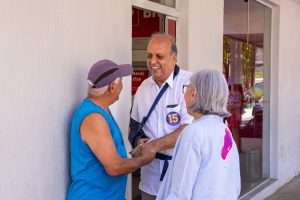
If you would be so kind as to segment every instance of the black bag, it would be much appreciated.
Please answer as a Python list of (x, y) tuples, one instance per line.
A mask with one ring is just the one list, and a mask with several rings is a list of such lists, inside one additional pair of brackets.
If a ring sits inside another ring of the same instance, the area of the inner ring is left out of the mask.
[(129, 131), (129, 135), (128, 137), (129, 141), (131, 144), (133, 148), (137, 145), (136, 142), (141, 138), (147, 138), (147, 137), (144, 132), (142, 128), (143, 128), (142, 123), (140, 123), (135, 120), (131, 118), (130, 119)]

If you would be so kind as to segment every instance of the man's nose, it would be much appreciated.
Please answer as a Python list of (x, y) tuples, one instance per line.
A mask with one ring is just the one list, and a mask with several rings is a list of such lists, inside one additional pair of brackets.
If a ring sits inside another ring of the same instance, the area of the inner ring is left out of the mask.
[(152, 66), (152, 64), (156, 64), (157, 62), (157, 60), (155, 56), (151, 56), (153, 57), (149, 58), (149, 62)]

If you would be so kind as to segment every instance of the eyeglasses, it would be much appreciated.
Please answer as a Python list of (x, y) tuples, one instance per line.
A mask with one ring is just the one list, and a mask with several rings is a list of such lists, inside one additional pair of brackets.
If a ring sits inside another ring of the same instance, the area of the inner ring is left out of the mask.
[(188, 84), (184, 84), (182, 88), (182, 93), (185, 94), (189, 86)]

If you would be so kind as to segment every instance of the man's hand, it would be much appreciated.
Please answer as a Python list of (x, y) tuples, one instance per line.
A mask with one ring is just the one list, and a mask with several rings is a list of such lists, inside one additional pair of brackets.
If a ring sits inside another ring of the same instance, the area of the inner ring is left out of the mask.
[(141, 138), (139, 139), (138, 139), (136, 147), (129, 153), (134, 157), (140, 156), (141, 152), (141, 146), (151, 140), (148, 138)]
[(133, 150), (129, 152), (132, 156), (132, 157), (136, 157), (141, 156), (142, 150), (142, 144), (140, 144), (136, 146)]
[(157, 151), (154, 144), (153, 143), (145, 142), (143, 143), (142, 143), (132, 150), (130, 153), (133, 157), (140, 160), (143, 164), (144, 165), (150, 163), (155, 157)]
[(148, 142), (148, 143), (141, 144), (139, 147), (140, 148), (139, 151), (138, 158), (142, 160), (143, 164), (147, 164), (151, 162), (155, 157), (157, 151), (154, 145)]

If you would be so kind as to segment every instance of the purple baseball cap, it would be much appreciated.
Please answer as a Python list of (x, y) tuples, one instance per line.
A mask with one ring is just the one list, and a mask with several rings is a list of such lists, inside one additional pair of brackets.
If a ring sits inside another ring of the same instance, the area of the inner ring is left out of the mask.
[(99, 61), (92, 65), (92, 66), (89, 71), (88, 76), (88, 81), (90, 85), (94, 88), (100, 88), (106, 86), (117, 78), (125, 76), (131, 75), (133, 71), (132, 66), (129, 64), (123, 64), (119, 65), (110, 60), (106, 59)]

